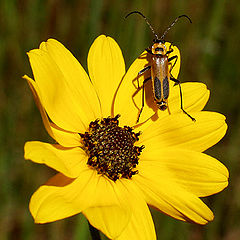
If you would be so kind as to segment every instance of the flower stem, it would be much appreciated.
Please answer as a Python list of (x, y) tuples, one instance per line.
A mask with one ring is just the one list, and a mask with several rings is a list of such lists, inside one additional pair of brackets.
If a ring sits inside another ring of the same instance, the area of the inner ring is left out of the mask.
[(89, 229), (91, 234), (92, 240), (101, 240), (99, 230), (98, 230), (95, 228), (88, 222), (89, 226)]

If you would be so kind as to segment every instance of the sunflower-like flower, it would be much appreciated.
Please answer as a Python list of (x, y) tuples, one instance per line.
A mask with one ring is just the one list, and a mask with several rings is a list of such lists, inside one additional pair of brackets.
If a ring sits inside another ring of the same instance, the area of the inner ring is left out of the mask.
[[(93, 42), (88, 55), (89, 77), (80, 64), (62, 44), (53, 39), (43, 42), (38, 49), (31, 50), (28, 54), (33, 73), (34, 80), (24, 75), (29, 84), (42, 117), (45, 127), (49, 134), (57, 143), (52, 144), (35, 141), (25, 143), (25, 158), (41, 164), (45, 164), (59, 172), (34, 193), (30, 201), (30, 211), (36, 223), (46, 223), (69, 217), (82, 212), (93, 227), (98, 229), (111, 239), (124, 240), (131, 239), (156, 239), (154, 226), (148, 205), (176, 219), (202, 224), (213, 220), (213, 212), (198, 198), (214, 194), (224, 189), (228, 184), (228, 171), (223, 164), (202, 152), (217, 143), (225, 134), (227, 127), (224, 116), (218, 113), (202, 111), (209, 97), (209, 91), (203, 83), (182, 83), (184, 107), (197, 121), (194, 122), (180, 110), (179, 88), (171, 83), (168, 103), (171, 115), (166, 111), (156, 113), (157, 109), (152, 96), (151, 84), (145, 89), (147, 98), (139, 123), (136, 124), (143, 94), (136, 87), (136, 78), (139, 72), (149, 62), (144, 52), (125, 73), (125, 64), (120, 48), (112, 38), (101, 35)], [(171, 74), (177, 78), (180, 66), (180, 54), (175, 46), (172, 55), (178, 55), (178, 60)], [(145, 75), (139, 77), (139, 82), (143, 81)]]

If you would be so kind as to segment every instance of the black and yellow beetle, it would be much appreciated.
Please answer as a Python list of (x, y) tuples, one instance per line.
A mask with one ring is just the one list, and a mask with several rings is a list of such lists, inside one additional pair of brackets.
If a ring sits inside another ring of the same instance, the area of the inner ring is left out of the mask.
[[(159, 109), (163, 111), (167, 109), (170, 113), (168, 106), (169, 88), (169, 81), (171, 80), (175, 82), (175, 83), (179, 85), (181, 105), (181, 109), (187, 116), (191, 118), (192, 121), (197, 121), (193, 117), (186, 112), (183, 107), (182, 94), (181, 86), (180, 81), (172, 76), (171, 71), (175, 65), (177, 61), (177, 55), (170, 57), (169, 58), (169, 54), (173, 52), (172, 45), (171, 44), (168, 51), (166, 46), (164, 38), (167, 33), (175, 24), (180, 18), (184, 17), (188, 19), (192, 23), (191, 19), (186, 15), (182, 15), (177, 17), (165, 31), (161, 37), (159, 38), (145, 16), (139, 11), (133, 11), (126, 15), (125, 19), (130, 15), (135, 13), (141, 15), (145, 20), (155, 37), (153, 40), (153, 45), (145, 50), (151, 55), (150, 61), (148, 66), (147, 66), (138, 73), (139, 76), (148, 70), (151, 70), (151, 76), (143, 81), (142, 92), (142, 106), (138, 115), (137, 122), (139, 122), (140, 116), (142, 112), (144, 105), (144, 85), (147, 81), (151, 79), (152, 83), (154, 99)], [(176, 61), (172, 64), (170, 62), (174, 60)], [(171, 68), (169, 71), (169, 64), (171, 64)]]

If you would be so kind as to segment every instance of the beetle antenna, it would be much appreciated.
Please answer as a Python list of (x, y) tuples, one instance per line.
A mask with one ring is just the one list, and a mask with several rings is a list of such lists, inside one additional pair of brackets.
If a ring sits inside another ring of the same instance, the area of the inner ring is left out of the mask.
[(152, 32), (155, 36), (156, 40), (159, 40), (159, 37), (158, 36), (151, 25), (147, 19), (141, 12), (137, 11), (133, 11), (129, 13), (124, 17), (126, 18), (130, 15), (135, 13), (141, 15), (143, 17), (150, 28)]
[(177, 22), (180, 18), (184, 17), (188, 19), (190, 23), (192, 23), (191, 19), (186, 15), (181, 15), (177, 17), (165, 31), (161, 37), (161, 40), (164, 40), (165, 36), (168, 32)]

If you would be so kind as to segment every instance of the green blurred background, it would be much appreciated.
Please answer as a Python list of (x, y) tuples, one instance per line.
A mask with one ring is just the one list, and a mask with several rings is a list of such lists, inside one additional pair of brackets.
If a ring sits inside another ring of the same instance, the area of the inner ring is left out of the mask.
[(154, 218), (158, 239), (194, 239), (198, 240), (207, 239), (240, 239), (240, 113), (239, 109), (240, 95), (240, 69), (239, 65), (240, 25), (240, 5), (237, 1), (215, 0), (196, 0), (192, 1), (182, 0), (175, 1), (167, 0), (67, 0), (63, 1), (57, 0), (0, 0), (0, 185), (0, 240), (12, 239), (23, 240), (39, 240), (90, 239), (87, 223), (83, 216), (79, 215), (53, 223), (42, 225), (35, 225), (28, 209), (28, 205), (31, 194), (55, 172), (44, 166), (24, 161), (23, 156), (23, 146), (26, 141), (33, 140), (50, 141), (49, 137), (44, 129), (41, 118), (27, 84), (21, 77), (25, 74), (32, 75), (26, 52), (37, 47), (41, 42), (51, 37), (57, 39), (73, 52), (85, 68), (87, 55), (90, 45), (99, 34), (105, 34), (114, 38), (119, 44), (123, 52), (127, 67), (147, 47), (152, 43), (152, 34), (143, 20), (138, 16), (132, 16), (125, 21), (124, 17), (129, 11), (138, 10), (145, 14), (159, 34), (179, 15), (188, 14), (194, 23), (190, 24), (182, 19), (169, 33), (166, 38), (180, 48), (182, 59), (181, 69), (179, 79), (183, 81), (200, 81), (205, 83), (211, 91), (211, 97), (206, 109), (223, 113), (227, 118), (229, 129), (223, 140), (206, 152), (220, 160), (230, 169), (230, 186), (221, 193), (206, 199), (207, 203), (215, 213), (215, 220), (205, 226), (183, 223), (157, 212), (153, 211)]

